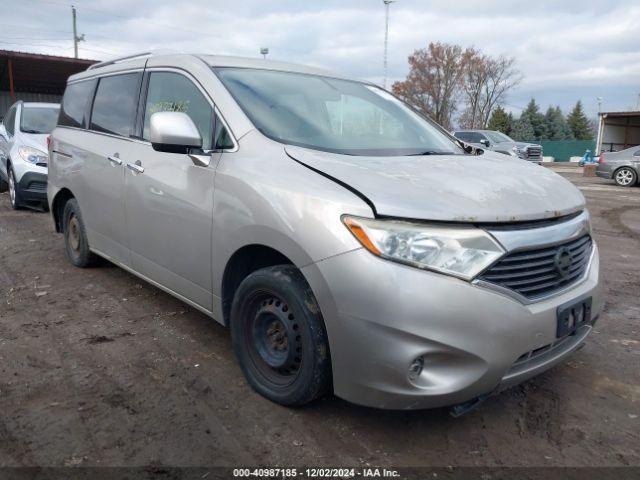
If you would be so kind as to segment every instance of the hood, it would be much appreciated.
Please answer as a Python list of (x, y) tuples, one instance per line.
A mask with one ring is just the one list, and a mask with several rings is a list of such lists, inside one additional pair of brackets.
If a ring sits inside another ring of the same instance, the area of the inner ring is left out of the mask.
[(21, 137), (20, 144), (24, 146), (29, 146), (37, 149), (42, 151), (46, 153), (48, 151), (47, 144), (47, 138), (50, 134), (33, 134), (21, 132), (20, 135)]
[(544, 167), (490, 152), (480, 156), (462, 155), (447, 155), (380, 157), (353, 156), (328, 153), (287, 145), (285, 149), (289, 156), (301, 163), (347, 185), (364, 196), (373, 204), (378, 215), (415, 219), (442, 221), (493, 222), (528, 221), (562, 216), (582, 210), (586, 204), (580, 191), (568, 181)]
[(523, 148), (529, 146), (542, 147), (538, 144), (526, 142), (502, 142), (494, 144), (495, 146), (506, 147), (511, 148), (515, 146), (522, 149)]

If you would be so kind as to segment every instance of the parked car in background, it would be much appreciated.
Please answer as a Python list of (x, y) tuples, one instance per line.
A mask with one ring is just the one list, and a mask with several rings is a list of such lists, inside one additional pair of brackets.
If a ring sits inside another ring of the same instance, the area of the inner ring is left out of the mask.
[(612, 179), (620, 186), (629, 187), (636, 185), (640, 176), (640, 146), (635, 146), (616, 152), (607, 152), (600, 155), (596, 169), (596, 175), (603, 178)]
[(465, 142), (481, 148), (516, 157), (529, 161), (538, 163), (542, 162), (543, 150), (541, 145), (524, 142), (517, 142), (506, 135), (498, 131), (486, 130), (458, 130), (453, 132), (453, 135)]
[(10, 202), (12, 207), (16, 209), (27, 206), (47, 206), (47, 167), (48, 163), (47, 142), (47, 137), (56, 125), (59, 112), (59, 104), (51, 103), (38, 103), (18, 101), (10, 107), (0, 126), (0, 191), (9, 190)]
[(446, 131), (374, 84), (356, 81), (313, 68), (258, 59), (201, 55), (143, 55), (92, 65), (87, 71), (70, 77), (63, 99), (59, 123), (51, 135), (48, 197), (56, 231), (63, 233), (67, 257), (77, 267), (87, 267), (100, 255), (195, 307), (230, 328), (234, 351), (248, 383), (263, 396), (285, 405), (301, 405), (330, 391), (350, 401), (375, 407), (404, 409), (463, 404), (456, 412), (467, 411), (488, 395), (529, 378), (553, 366), (583, 344), (602, 308), (598, 255), (583, 194), (568, 181), (549, 170), (489, 151), (473, 156)]

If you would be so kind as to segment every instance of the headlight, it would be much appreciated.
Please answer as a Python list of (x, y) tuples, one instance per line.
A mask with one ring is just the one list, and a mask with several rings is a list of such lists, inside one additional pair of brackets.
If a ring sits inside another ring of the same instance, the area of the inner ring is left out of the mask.
[(33, 164), (44, 163), (48, 163), (48, 157), (47, 153), (31, 147), (20, 147), (18, 150), (19, 155), (23, 160)]
[(424, 225), (392, 220), (375, 220), (356, 217), (344, 216), (342, 221), (365, 248), (379, 257), (425, 269), (432, 270), (470, 280), (501, 257), (505, 253), (502, 247), (485, 231), (471, 226), (460, 226), (452, 227), (436, 225)]
[(523, 152), (519, 147), (515, 146), (511, 149), (512, 155), (520, 157), (523, 155)]

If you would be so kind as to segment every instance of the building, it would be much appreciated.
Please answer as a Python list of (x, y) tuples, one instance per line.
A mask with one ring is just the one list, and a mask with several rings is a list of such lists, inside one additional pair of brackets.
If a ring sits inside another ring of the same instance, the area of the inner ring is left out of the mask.
[(55, 56), (0, 50), (0, 118), (2, 118), (11, 105), (17, 100), (49, 102), (59, 102), (64, 91), (67, 79), (70, 75), (86, 70), (88, 66), (98, 61), (92, 60)]
[(596, 148), (596, 155), (604, 152), (619, 151), (633, 146), (640, 145), (640, 111), (626, 111), (624, 112), (603, 112), (599, 114), (599, 121)]

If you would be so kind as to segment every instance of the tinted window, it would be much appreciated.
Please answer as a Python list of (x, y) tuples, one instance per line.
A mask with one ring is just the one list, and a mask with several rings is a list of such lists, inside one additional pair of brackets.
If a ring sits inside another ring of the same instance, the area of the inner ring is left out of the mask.
[(154, 113), (166, 111), (184, 112), (191, 118), (198, 129), (203, 141), (203, 150), (211, 149), (213, 133), (213, 108), (198, 88), (187, 78), (181, 74), (168, 72), (154, 72), (150, 74), (144, 119), (143, 138), (149, 141), (150, 119)]
[(633, 156), (637, 156), (640, 157), (640, 150), (637, 150), (633, 155)]
[(131, 73), (100, 78), (92, 109), (90, 129), (97, 131), (128, 137), (134, 133), (135, 114), (138, 101), (141, 73)]
[(56, 125), (59, 113), (59, 107), (23, 107), (21, 115), (20, 124), (21, 131), (26, 133), (43, 134), (50, 133)]
[(90, 80), (71, 84), (66, 87), (61, 106), (58, 124), (62, 126), (68, 126), (73, 127), (86, 128), (87, 124), (86, 114), (88, 105), (93, 93), (95, 85), (95, 80)]
[(216, 149), (226, 149), (233, 148), (234, 145), (229, 133), (224, 125), (216, 115), (215, 131), (214, 138), (214, 144)]
[(6, 130), (10, 135), (14, 135), (15, 131), (15, 121), (16, 107), (12, 107), (7, 114), (3, 122)]

